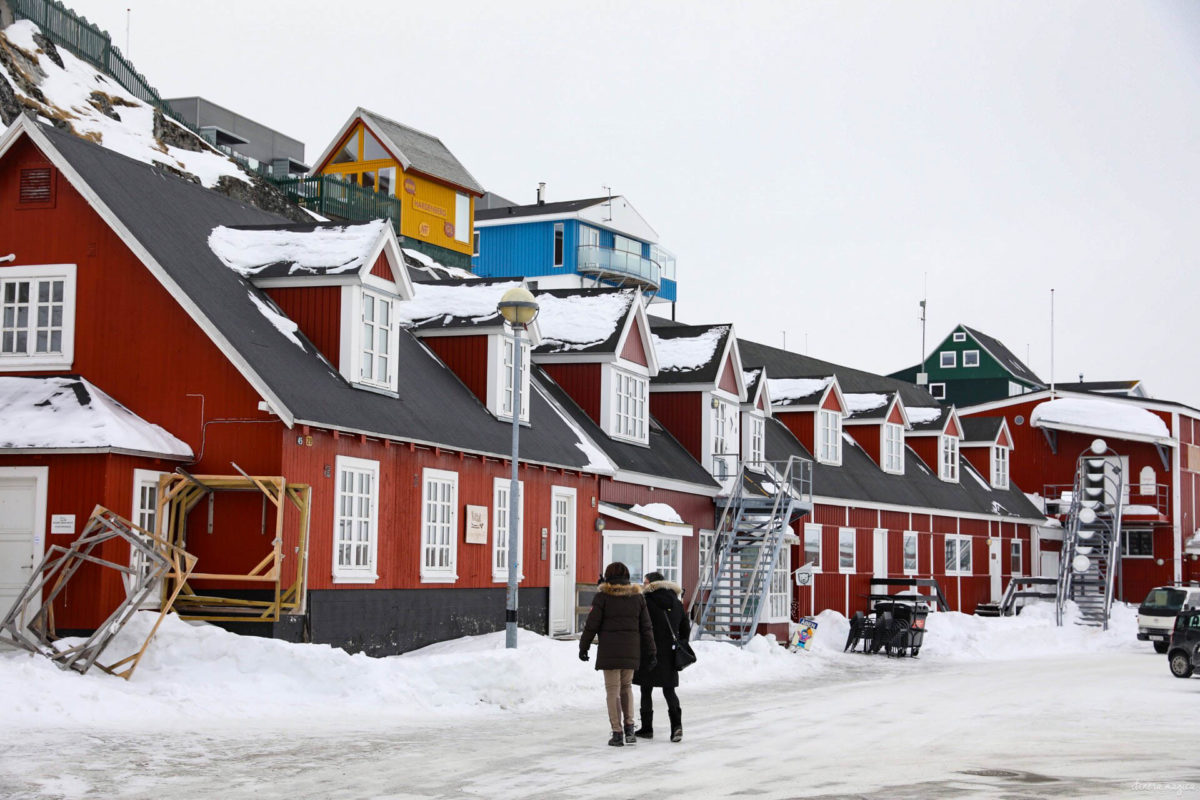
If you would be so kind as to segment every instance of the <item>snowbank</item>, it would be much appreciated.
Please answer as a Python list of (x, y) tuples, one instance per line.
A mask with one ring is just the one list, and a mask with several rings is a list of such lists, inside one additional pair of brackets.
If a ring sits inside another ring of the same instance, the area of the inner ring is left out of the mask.
[(288, 274), (323, 273), (347, 273), (360, 271), (378, 243), (388, 223), (382, 220), (375, 220), (364, 224), (315, 228), (311, 230), (269, 229), (238, 229), (221, 226), (214, 228), (208, 239), (209, 248), (226, 266), (244, 276), (251, 277), (264, 268), (276, 264), (288, 264)]
[(787, 404), (792, 401), (804, 398), (808, 398), (821, 392), (833, 381), (832, 377), (810, 379), (780, 378), (768, 378), (768, 390), (773, 403)]
[(540, 309), (537, 320), (543, 343), (542, 348), (557, 352), (579, 350), (608, 340), (614, 332), (618, 323), (624, 319), (633, 300), (633, 292), (623, 292), (599, 295), (573, 295), (561, 297), (546, 293), (538, 294), (537, 299)]
[(1117, 435), (1122, 433), (1166, 439), (1171, 437), (1164, 421), (1154, 413), (1130, 403), (1094, 398), (1071, 398), (1057, 399), (1038, 405), (1031, 414), (1031, 425), (1038, 427), (1052, 427), (1056, 425), (1069, 425), (1109, 431)]

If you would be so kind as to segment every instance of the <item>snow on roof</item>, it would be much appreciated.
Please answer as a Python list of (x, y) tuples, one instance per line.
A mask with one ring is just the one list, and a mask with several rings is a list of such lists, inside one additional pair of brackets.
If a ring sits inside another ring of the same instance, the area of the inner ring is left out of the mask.
[(884, 407), (889, 402), (889, 395), (878, 393), (845, 393), (844, 397), (846, 401), (848, 411), (854, 413), (875, 410)]
[(672, 523), (684, 524), (684, 521), (677, 511), (671, 506), (665, 503), (652, 503), (643, 505), (635, 505), (630, 508), (630, 512), (665, 522)]
[(540, 309), (537, 320), (543, 343), (556, 351), (578, 350), (604, 342), (610, 338), (618, 325), (625, 317), (629, 309), (632, 295), (627, 293), (615, 293), (591, 295), (572, 295), (561, 297), (546, 293), (538, 295), (537, 299)]
[[(33, 36), (40, 31), (32, 21), (19, 20), (0, 32), (0, 37), (21, 50), (37, 68), (14, 76), (0, 63), (0, 71), (22, 102), (36, 108), (44, 118), (68, 122), (73, 133), (143, 163), (158, 163), (196, 176), (205, 187), (212, 188), (225, 175), (246, 183), (247, 177), (233, 160), (210, 148), (197, 152), (162, 143), (154, 137), (155, 109), (128, 92), (115, 81), (73, 55), (65, 47), (57, 48), (63, 64), (62, 68), (42, 53)], [(33, 97), (26, 89), (26, 83), (34, 83), (42, 98)], [(179, 126), (173, 119), (162, 116), (164, 125)], [(106, 103), (117, 120), (100, 110)]]
[(1038, 405), (1031, 414), (1031, 425), (1043, 427), (1054, 427), (1058, 425), (1069, 425), (1147, 437), (1170, 438), (1170, 433), (1164, 421), (1153, 413), (1134, 404), (1098, 398), (1072, 398), (1057, 399)]
[(496, 305), (508, 289), (523, 285), (520, 280), (494, 283), (486, 282), (445, 284), (433, 283), (414, 283), (414, 299), (396, 303), (395, 317), (402, 323), (411, 326), (428, 323), (441, 319), (443, 325), (455, 320), (467, 320), (478, 323), (500, 318)]
[(728, 329), (725, 325), (706, 329), (695, 337), (664, 338), (652, 333), (652, 337), (660, 371), (687, 371), (699, 369), (712, 361), (721, 338)]
[(265, 302), (251, 290), (248, 295), (257, 308), (272, 325), (297, 346), (304, 350), (304, 346), (298, 337), (298, 324)]
[(960, 459), (964, 472), (974, 478), (981, 487), (990, 492), (993, 488), (974, 467), (967, 459)]
[(588, 463), (583, 469), (602, 474), (613, 475), (618, 471), (614, 462), (591, 440), (571, 417), (560, 408), (555, 400), (542, 387), (531, 381), (531, 385), (539, 392), (547, 403), (558, 415), (577, 437), (576, 447), (588, 458)]
[(250, 278), (272, 264), (289, 264), (288, 274), (316, 273), (347, 273), (359, 271), (373, 251), (388, 223), (382, 219), (362, 224), (298, 229), (294, 226), (275, 229), (243, 229), (220, 226), (214, 228), (208, 239), (209, 248), (226, 266)]
[(823, 391), (832, 381), (833, 377), (823, 378), (768, 378), (768, 389), (773, 404), (786, 404), (792, 401), (810, 397)]
[(193, 455), (190, 447), (160, 427), (142, 419), (86, 380), (77, 376), (60, 376), (42, 378), (0, 377), (0, 448), (75, 449), (108, 448), (190, 459)]
[(426, 254), (412, 248), (402, 248), (403, 254), (412, 260), (419, 262), (423, 271), (434, 277), (441, 279), (474, 279), (479, 277), (470, 271), (459, 267), (449, 266), (441, 263)]
[(935, 421), (941, 417), (944, 409), (940, 407), (909, 407), (905, 409), (910, 422), (913, 425), (923, 424)]

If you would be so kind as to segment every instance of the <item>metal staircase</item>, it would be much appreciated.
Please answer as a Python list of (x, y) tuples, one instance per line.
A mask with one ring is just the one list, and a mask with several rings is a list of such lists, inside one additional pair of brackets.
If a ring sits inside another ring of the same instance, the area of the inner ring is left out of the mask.
[(1074, 601), (1080, 609), (1082, 624), (1100, 626), (1107, 630), (1121, 556), (1121, 521), (1125, 483), (1120, 457), (1099, 439), (1078, 458), (1069, 512), (1065, 523), (1056, 599), (1056, 623), (1062, 626), (1066, 601)]
[(711, 548), (703, 553), (698, 587), (689, 610), (694, 623), (692, 637), (734, 642), (740, 646), (751, 639), (761, 616), (779, 554), (794, 522), (811, 511), (811, 462), (794, 456), (785, 462), (743, 462), (727, 497), (718, 499), (724, 506)]

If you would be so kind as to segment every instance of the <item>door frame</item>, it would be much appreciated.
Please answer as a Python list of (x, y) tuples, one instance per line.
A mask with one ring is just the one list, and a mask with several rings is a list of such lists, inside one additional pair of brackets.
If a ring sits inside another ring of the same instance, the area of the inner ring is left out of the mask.
[(988, 548), (989, 584), (992, 603), (999, 603), (1003, 596), (1003, 540), (998, 537), (991, 537), (987, 540)]
[[(575, 585), (577, 581), (576, 566), (578, 523), (577, 489), (571, 487), (551, 486), (550, 519), (550, 559), (548, 625), (550, 635), (573, 635), (576, 625), (575, 600), (576, 592)], [(567, 498), (569, 502), (567, 542), (566, 551), (567, 564), (565, 577), (566, 585), (555, 592), (554, 543), (554, 526), (555, 504), (559, 498)], [(565, 630), (555, 631), (554, 626), (556, 597), (559, 603), (567, 603), (562, 616), (566, 621)]]
[[(39, 466), (35, 467), (0, 467), (0, 481), (7, 478), (18, 479), (34, 479), (34, 517), (32, 551), (32, 558), (28, 575), (32, 576), (34, 570), (42, 561), (46, 548), (46, 524), (49, 466)], [(29, 621), (27, 615), (18, 622), (23, 625)], [(5, 615), (9, 609), (4, 610)]]
[(875, 528), (873, 532), (873, 542), (872, 555), (873, 559), (872, 574), (873, 578), (889, 578), (888, 561), (888, 529), (882, 528)]

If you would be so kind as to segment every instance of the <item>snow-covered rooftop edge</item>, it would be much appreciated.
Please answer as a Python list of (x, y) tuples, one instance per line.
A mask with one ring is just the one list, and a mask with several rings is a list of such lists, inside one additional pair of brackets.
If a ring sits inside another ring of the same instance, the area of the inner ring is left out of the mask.
[(239, 229), (220, 226), (213, 229), (208, 240), (209, 247), (222, 263), (246, 277), (251, 277), (269, 265), (289, 264), (289, 274), (302, 274), (320, 271), (328, 273), (350, 273), (360, 271), (377, 246), (388, 225), (387, 221), (375, 220), (367, 223), (343, 226), (317, 227), (311, 230), (267, 229)]
[(1100, 432), (1107, 432), (1115, 436), (1129, 436), (1149, 439), (1169, 444), (1174, 443), (1166, 423), (1158, 416), (1150, 411), (1133, 404), (1098, 398), (1071, 397), (1052, 400), (1035, 407), (1030, 417), (1030, 424), (1036, 427), (1058, 428), (1077, 428)]

